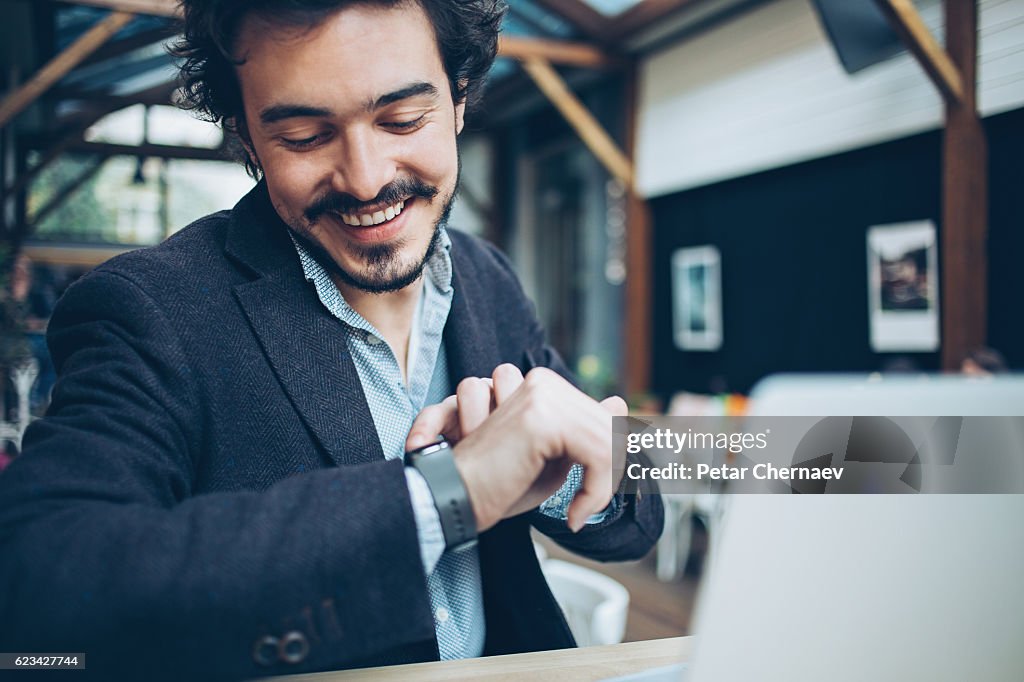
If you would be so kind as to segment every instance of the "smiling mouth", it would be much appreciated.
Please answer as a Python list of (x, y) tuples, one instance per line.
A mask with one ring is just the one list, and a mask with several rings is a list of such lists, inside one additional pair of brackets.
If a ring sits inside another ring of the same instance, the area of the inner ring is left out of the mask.
[(383, 209), (369, 213), (361, 213), (357, 214), (341, 213), (338, 214), (343, 222), (348, 225), (358, 227), (369, 227), (378, 225), (391, 220), (400, 214), (404, 208), (407, 200), (403, 200), (396, 203)]

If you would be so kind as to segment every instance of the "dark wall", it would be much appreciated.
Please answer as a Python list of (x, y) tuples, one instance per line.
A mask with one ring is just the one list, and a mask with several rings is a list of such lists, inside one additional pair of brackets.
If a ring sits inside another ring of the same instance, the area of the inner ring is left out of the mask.
[[(678, 390), (747, 392), (755, 382), (767, 374), (786, 371), (873, 371), (881, 368), (895, 355), (874, 353), (869, 346), (866, 233), (871, 225), (930, 219), (941, 226), (941, 133), (937, 131), (651, 200), (654, 230), (654, 309), (653, 390), (664, 395)], [(989, 144), (990, 219), (989, 238), (989, 344), (1003, 352), (1013, 368), (1024, 368), (1024, 181), (1024, 112), (1024, 108), (985, 120)], [(718, 352), (680, 352), (673, 343), (670, 260), (675, 249), (714, 243), (722, 254), (723, 346)], [(922, 369), (939, 369), (939, 353), (905, 354)]]

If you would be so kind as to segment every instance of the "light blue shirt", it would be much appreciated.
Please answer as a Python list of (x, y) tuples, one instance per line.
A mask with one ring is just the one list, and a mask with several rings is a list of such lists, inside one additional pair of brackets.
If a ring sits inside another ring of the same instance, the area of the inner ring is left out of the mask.
[[(386, 459), (403, 458), (405, 440), (416, 416), (427, 405), (438, 403), (452, 393), (442, 335), (453, 299), (451, 241), (442, 227), (438, 247), (425, 266), (422, 292), (414, 315), (408, 352), (407, 383), (403, 378), (398, 360), (378, 330), (348, 305), (324, 268), (293, 238), (306, 279), (312, 283), (322, 304), (346, 328), (348, 352), (354, 362)], [(405, 473), (416, 520), (422, 562), (426, 576), (441, 660), (480, 656), (484, 650), (485, 627), (478, 549), (475, 543), (456, 552), (447, 552), (437, 510), (426, 482), (418, 472), (407, 468)], [(581, 482), (581, 468), (574, 466), (562, 488), (540, 506), (546, 516), (565, 520), (565, 512)], [(606, 512), (588, 518), (588, 524), (603, 521)]]

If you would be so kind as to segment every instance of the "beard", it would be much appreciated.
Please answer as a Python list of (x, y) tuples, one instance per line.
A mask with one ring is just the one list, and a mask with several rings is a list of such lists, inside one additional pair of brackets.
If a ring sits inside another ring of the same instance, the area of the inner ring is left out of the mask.
[[(372, 202), (360, 202), (347, 195), (336, 193), (326, 195), (318, 200), (304, 212), (305, 221), (299, 226), (292, 226), (296, 236), (314, 259), (330, 274), (346, 284), (362, 291), (374, 294), (382, 294), (401, 290), (417, 281), (436, 250), (440, 239), (441, 228), (447, 224), (455, 197), (455, 189), (439, 199), (441, 210), (434, 223), (429, 243), (420, 257), (412, 261), (403, 261), (401, 254), (408, 241), (405, 237), (386, 243), (367, 245), (349, 243), (347, 247), (350, 255), (365, 266), (354, 272), (344, 267), (334, 259), (312, 234), (317, 223), (327, 213), (360, 213), (359, 207), (369, 205), (394, 204), (401, 200), (413, 197), (431, 202), (439, 197), (439, 189), (416, 180), (398, 180), (386, 186)], [(460, 179), (457, 175), (455, 187)]]

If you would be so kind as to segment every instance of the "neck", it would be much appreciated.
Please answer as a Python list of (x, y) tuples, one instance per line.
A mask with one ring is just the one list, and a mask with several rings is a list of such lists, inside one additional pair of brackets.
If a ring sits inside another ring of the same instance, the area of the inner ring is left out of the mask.
[(380, 294), (366, 292), (340, 280), (337, 276), (332, 278), (346, 302), (351, 307), (379, 331), (391, 348), (402, 370), (404, 376), (407, 363), (407, 355), (413, 318), (424, 283), (422, 274), (416, 281), (401, 290)]

